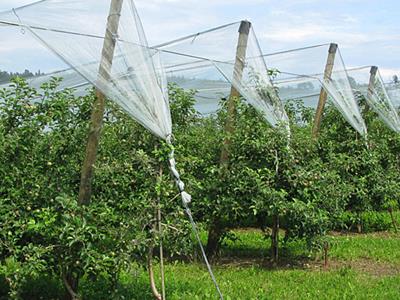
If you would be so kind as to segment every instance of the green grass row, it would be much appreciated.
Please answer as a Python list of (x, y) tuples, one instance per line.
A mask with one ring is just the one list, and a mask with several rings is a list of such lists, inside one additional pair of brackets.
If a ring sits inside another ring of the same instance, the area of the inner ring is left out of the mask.
[[(331, 266), (326, 270), (312, 259), (305, 263), (307, 267), (290, 264), (273, 269), (263, 266), (262, 259), (268, 260), (268, 250), (269, 240), (263, 239), (263, 234), (259, 231), (237, 231), (238, 240), (225, 244), (223, 251), (223, 256), (235, 255), (225, 264), (214, 266), (216, 275), (226, 299), (400, 299), (400, 235), (392, 233), (339, 235), (332, 236), (333, 245), (330, 251)], [(167, 281), (167, 294), (170, 299), (216, 299), (216, 294), (204, 266), (197, 264), (186, 264), (176, 263), (167, 265), (166, 273)], [(148, 289), (147, 273), (142, 271), (135, 277), (123, 275), (127, 287), (131, 281), (131, 287), (137, 294), (134, 299), (152, 299)], [(298, 242), (289, 244), (283, 255), (289, 254), (294, 259), (305, 251), (305, 245)], [(259, 258), (259, 260), (252, 260), (248, 258)]]
[[(226, 299), (399, 299), (400, 285), (400, 276), (386, 276), (378, 277), (353, 270), (347, 266), (332, 271), (291, 269), (271, 271), (258, 267), (232, 267), (216, 267), (215, 272)], [(167, 294), (169, 299), (216, 299), (216, 293), (207, 274), (202, 266), (177, 264), (167, 266)], [(130, 288), (133, 299), (152, 299), (148, 289), (147, 274), (142, 273), (132, 281), (132, 277), (126, 277), (125, 286)]]
[[(316, 262), (312, 259), (303, 260), (303, 265), (291, 264), (291, 260), (296, 261), (304, 251), (305, 245), (300, 242), (288, 244), (288, 249), (282, 252), (282, 260), (288, 261), (274, 269), (262, 262), (268, 261), (268, 250), (269, 240), (265, 240), (259, 230), (236, 231), (237, 240), (226, 243), (223, 248), (221, 260), (214, 265), (215, 274), (226, 299), (400, 299), (400, 235), (393, 233), (385, 233), (338, 235), (332, 235), (333, 245), (330, 251), (331, 267), (325, 271), (320, 262)], [(200, 263), (168, 262), (166, 266), (167, 299), (218, 299), (215, 290), (204, 266)], [(150, 291), (147, 270), (134, 266), (121, 275), (116, 291), (111, 289), (106, 280), (100, 280), (93, 282), (86, 280), (81, 283), (81, 293), (84, 299), (132, 299), (142, 300), (153, 299)], [(58, 299), (63, 290), (60, 283), (44, 278), (27, 283), (24, 299)], [(158, 279), (158, 265), (154, 268)]]

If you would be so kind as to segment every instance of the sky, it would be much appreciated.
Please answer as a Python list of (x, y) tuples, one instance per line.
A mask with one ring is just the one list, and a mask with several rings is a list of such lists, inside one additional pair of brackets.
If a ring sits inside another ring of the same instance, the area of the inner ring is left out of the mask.
[[(345, 63), (348, 68), (361, 66), (378, 65), (381, 73), (385, 80), (389, 80), (395, 74), (400, 75), (400, 0), (330, 0), (240, 0), (135, 0), (149, 43), (153, 45), (224, 24), (245, 19), (251, 21), (264, 54), (284, 50), (318, 44), (334, 42), (338, 43)], [(50, 59), (46, 57), (31, 57), (22, 48), (19, 52), (15, 50), (18, 40), (14, 45), (0, 44), (0, 69), (9, 69), (13, 65), (20, 67), (32, 59), (44, 69), (49, 68), (54, 64), (55, 59)], [(33, 0), (0, 0), (0, 11), (6, 10), (30, 3)], [(14, 58), (6, 58), (5, 51), (14, 51)], [(21, 37), (21, 45), (25, 38)]]

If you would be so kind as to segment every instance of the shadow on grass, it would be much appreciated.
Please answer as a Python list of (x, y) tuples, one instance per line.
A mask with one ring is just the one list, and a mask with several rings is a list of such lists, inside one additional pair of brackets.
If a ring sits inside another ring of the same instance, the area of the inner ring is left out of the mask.
[(226, 239), (223, 243), (219, 255), (212, 261), (214, 265), (231, 267), (257, 267), (270, 270), (295, 269), (301, 269), (308, 268), (310, 264), (319, 264), (311, 254), (303, 241), (284, 242), (282, 237), (280, 240), (279, 257), (277, 264), (272, 261), (270, 244), (271, 246), (271, 241), (269, 237), (264, 234), (261, 230), (252, 229), (247, 229), (235, 230), (234, 238)]

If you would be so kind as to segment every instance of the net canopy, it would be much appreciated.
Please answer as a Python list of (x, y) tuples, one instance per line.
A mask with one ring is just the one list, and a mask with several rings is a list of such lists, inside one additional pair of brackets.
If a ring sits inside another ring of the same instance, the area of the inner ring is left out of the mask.
[[(332, 68), (332, 75), (328, 78), (324, 77), (323, 67), (326, 63), (327, 54), (330, 47), (326, 44), (262, 55), (253, 27), (249, 27), (248, 36), (245, 42), (239, 40), (245, 50), (239, 58), (244, 68), (238, 68), (235, 59), (240, 49), (236, 47), (243, 22), (236, 22), (181, 38), (148, 48), (136, 11), (130, 1), (123, 4), (131, 7), (131, 16), (139, 26), (137, 37), (133, 38), (124, 30), (124, 14), (122, 14), (118, 35), (114, 36), (116, 45), (112, 68), (119, 81), (133, 77), (142, 79), (141, 90), (148, 93), (158, 89), (160, 84), (163, 71), (167, 76), (167, 81), (176, 83), (183, 88), (196, 90), (196, 108), (205, 115), (217, 110), (220, 98), (228, 98), (231, 86), (235, 87), (246, 100), (260, 111), (269, 123), (275, 126), (281, 123), (288, 124), (288, 118), (279, 97), (284, 100), (298, 98), (306, 99), (309, 106), (316, 106), (321, 87), (326, 91), (331, 101), (354, 128), (362, 134), (366, 134), (366, 129), (350, 84), (341, 55), (338, 49)], [(93, 12), (93, 1), (65, 1), (46, 0), (0, 15), (4, 23), (25, 25), (37, 37), (71, 65), (70, 56), (74, 58), (73, 70), (67, 70), (53, 75), (64, 77), (62, 86), (77, 88), (82, 91), (86, 87), (85, 83), (97, 85), (98, 78), (95, 74), (101, 64), (102, 32), (106, 30), (104, 19), (107, 17), (109, 1), (97, 1)], [(158, 79), (156, 84), (150, 84), (139, 71), (141, 65), (146, 65), (135, 60), (131, 63), (118, 51), (122, 48), (132, 57), (137, 51), (148, 53), (147, 61), (153, 64), (151, 69)], [(170, 127), (160, 129), (161, 124), (168, 124), (171, 120), (154, 120), (155, 113), (146, 114), (136, 113), (141, 116), (140, 122), (154, 133), (164, 138), (171, 132)], [(89, 47), (84, 46), (84, 57), (70, 45), (86, 39), (90, 40)], [(57, 23), (55, 12), (69, 10), (75, 13)], [(265, 61), (271, 69), (279, 70), (272, 84)], [(84, 14), (94, 19), (95, 26), (83, 26), (88, 22), (75, 20), (85, 20)], [(278, 98), (274, 85), (280, 89)], [(112, 99), (120, 98), (104, 93)], [(46, 79), (33, 79), (32, 83)], [(77, 18), (77, 13), (81, 14), (82, 18)], [(83, 6), (76, 3), (85, 2)], [(158, 96), (152, 95), (153, 100)], [(163, 96), (165, 100), (165, 86)]]
[(166, 82), (158, 51), (147, 48), (147, 41), (137, 12), (132, 0), (105, 0), (101, 1), (97, 0), (44, 0), (0, 14), (0, 20), (6, 25), (19, 24), (28, 32), (42, 43), (88, 82), (94, 85), (140, 123), (154, 134), (165, 140), (171, 133), (171, 122), (166, 89)]
[(338, 46), (334, 44), (325, 44), (267, 54), (263, 55), (270, 69), (277, 70), (276, 76), (273, 81), (275, 85), (279, 88), (279, 97), (284, 100), (304, 98), (308, 101), (305, 105), (316, 108), (321, 88), (327, 92), (328, 98), (331, 102), (341, 113), (351, 126), (361, 134), (366, 136), (367, 130), (350, 83), (346, 69), (339, 48), (335, 49), (336, 53), (334, 59), (329, 63), (332, 70), (330, 77), (325, 77), (325, 73), (324, 68), (327, 63), (328, 54), (333, 52), (333, 48)]
[[(139, 16), (132, 0), (42, 0), (35, 3), (11, 10), (0, 14), (0, 23), (7, 27), (18, 26), (22, 29), (22, 33), (28, 33), (44, 45), (69, 68), (56, 74), (68, 78), (64, 83), (64, 87), (83, 87), (89, 85), (93, 85), (106, 96), (116, 103), (132, 117), (155, 135), (165, 140), (168, 144), (172, 144), (172, 128), (168, 97), (165, 69), (161, 61), (164, 55), (157, 49), (148, 47), (147, 40)], [(191, 223), (209, 272), (222, 300), (222, 296), (209, 264), (188, 204), (191, 202), (191, 197), (185, 190), (185, 186), (176, 167), (173, 147), (169, 156), (169, 166), (181, 196), (183, 205)], [(48, 76), (36, 79), (36, 84)], [(199, 64), (199, 59), (192, 58)]]
[[(252, 25), (246, 21), (241, 21), (191, 35), (155, 46), (155, 48), (162, 50), (163, 55), (167, 52), (179, 53), (186, 56), (175, 56), (170, 59), (163, 59), (164, 63), (168, 63), (168, 66), (164, 65), (170, 77), (175, 77), (177, 82), (183, 87), (196, 85), (199, 92), (197, 97), (200, 102), (210, 100), (209, 106), (211, 110), (216, 107), (215, 99), (229, 96), (231, 85), (252, 105), (262, 113), (267, 121), (274, 127), (283, 124), (287, 126), (288, 122), (288, 117), (268, 75), (268, 70), (260, 49), (259, 44)], [(205, 58), (208, 62), (191, 62), (188, 57)]]
[[(239, 32), (244, 24), (250, 23), (243, 21), (233, 23), (188, 36), (163, 44), (150, 47), (149, 51), (151, 55), (159, 57), (161, 64), (161, 72), (156, 69), (156, 74), (165, 72), (168, 82), (175, 83), (182, 88), (195, 90), (196, 107), (199, 112), (206, 115), (217, 111), (220, 99), (229, 97), (232, 85), (252, 105), (262, 113), (267, 121), (273, 126), (284, 123), (287, 127), (288, 119), (282, 103), (278, 97), (269, 77), (265, 62), (262, 56), (254, 30), (250, 25), (245, 43), (242, 47), (245, 53), (240, 57), (240, 61), (243, 65), (243, 69), (234, 65), (238, 50)], [(86, 74), (82, 74), (75, 64), (72, 70), (59, 71), (40, 78), (33, 78), (29, 81), (33, 86), (38, 87), (52, 76), (63, 77), (60, 88), (73, 87), (77, 89), (79, 94), (83, 93), (89, 84), (94, 84)], [(34, 23), (28, 25), (35, 34), (47, 35), (49, 30), (52, 36), (61, 30), (50, 23), (47, 29)], [(99, 61), (94, 56), (91, 60), (85, 59), (86, 63), (81, 67), (92, 74), (99, 65)], [(10, 19), (8, 24), (15, 24), (17, 20), (22, 21), (21, 13), (17, 10), (17, 15), (10, 11), (6, 16)], [(128, 42), (119, 34), (117, 40), (117, 46), (127, 44), (133, 48), (140, 42)], [(124, 64), (124, 57), (117, 53), (114, 57), (113, 65)], [(98, 40), (99, 31), (92, 31), (89, 38), (94, 40)], [(80, 39), (81, 35), (78, 28), (71, 28), (68, 32), (75, 30), (78, 34), (74, 39)], [(119, 77), (127, 77), (126, 71), (119, 70)], [(60, 47), (55, 40), (58, 53)], [(89, 34), (84, 33), (84, 38)], [(45, 35), (42, 39), (48, 39)], [(147, 44), (143, 47), (148, 48)], [(3, 20), (4, 16), (0, 15)]]
[[(211, 62), (203, 59), (204, 60), (194, 60), (191, 68), (187, 69), (183, 67), (166, 65), (169, 70), (165, 70), (167, 77), (167, 82), (176, 84), (183, 89), (196, 91), (195, 98), (195, 107), (200, 114), (204, 115), (208, 115), (217, 111), (219, 107), (219, 99), (228, 97), (231, 89), (231, 83), (227, 81)], [(88, 89), (94, 85), (73, 69), (69, 68), (57, 71), (43, 71), (41, 67), (41, 75), (37, 76), (28, 76), (26, 79), (29, 85), (39, 90), (42, 84), (49, 81), (54, 77), (63, 79), (58, 84), (56, 90), (60, 91), (67, 88), (73, 89), (76, 96), (82, 96), (86, 94)], [(9, 86), (10, 82), (9, 77), (7, 80), (0, 83), (0, 88), (5, 88)], [(173, 57), (175, 54), (163, 53), (163, 57)]]
[(400, 84), (398, 83), (386, 83), (385, 86), (389, 96), (397, 110), (399, 109), (400, 105)]
[[(0, 41), (0, 66), (2, 71), (7, 71), (15, 74), (17, 73), (26, 76), (33, 75), (28, 73), (28, 70), (37, 75), (54, 72), (54, 71), (69, 68), (69, 66), (62, 61), (43, 45), (36, 40), (31, 34), (27, 33), (23, 34), (25, 30), (17, 26), (10, 26), (0, 24), (0, 31), (2, 38)], [(9, 77), (3, 75), (0, 79), (1, 84), (9, 82)]]
[(377, 67), (362, 67), (358, 68), (353, 68), (348, 70), (349, 78), (356, 95), (360, 100), (364, 97), (369, 107), (377, 113), (380, 118), (388, 127), (397, 132), (400, 132), (400, 118), (390, 97), (379, 71)]

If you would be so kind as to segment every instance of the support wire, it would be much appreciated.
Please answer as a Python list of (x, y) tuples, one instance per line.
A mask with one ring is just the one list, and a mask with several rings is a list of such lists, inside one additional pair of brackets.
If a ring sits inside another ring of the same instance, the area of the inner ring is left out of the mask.
[[(180, 193), (182, 198), (182, 202), (183, 206), (191, 224), (193, 232), (199, 245), (202, 255), (204, 261), (207, 267), (208, 272), (211, 278), (218, 293), (220, 300), (223, 300), (224, 298), (211, 267), (206, 254), (200, 238), (199, 232), (196, 224), (194, 220), (190, 209), (188, 204), (191, 202), (191, 197), (184, 189), (184, 183), (181, 181), (179, 173), (176, 169), (176, 165), (174, 157), (174, 151), (172, 147), (169, 157), (169, 165), (171, 172), (174, 177), (175, 181)], [(167, 145), (173, 147), (171, 139), (172, 137), (171, 135), (166, 138)]]

